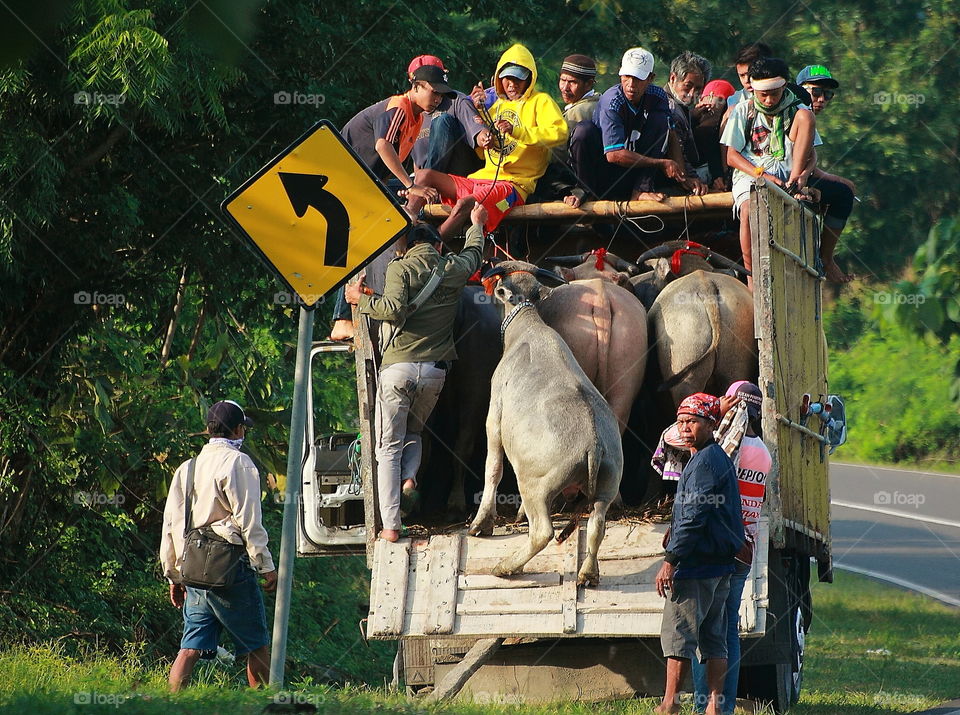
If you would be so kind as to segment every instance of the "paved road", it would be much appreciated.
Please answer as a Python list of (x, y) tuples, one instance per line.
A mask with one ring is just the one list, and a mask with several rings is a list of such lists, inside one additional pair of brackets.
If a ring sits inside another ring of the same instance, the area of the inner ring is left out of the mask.
[(835, 567), (866, 574), (927, 594), (952, 605), (960, 607), (960, 477), (947, 475), (879, 467), (863, 466), (832, 462), (830, 468), (832, 508), (833, 557)]

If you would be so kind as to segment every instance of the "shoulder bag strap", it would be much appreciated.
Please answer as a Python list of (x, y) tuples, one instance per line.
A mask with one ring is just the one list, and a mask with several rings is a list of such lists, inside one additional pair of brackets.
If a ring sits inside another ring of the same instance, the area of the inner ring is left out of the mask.
[(191, 528), (192, 509), (191, 506), (191, 494), (193, 486), (195, 471), (195, 466), (196, 458), (189, 460), (188, 471), (184, 489), (185, 512), (184, 533), (185, 537)]
[(407, 313), (407, 317), (414, 312), (429, 298), (439, 285), (443, 278), (449, 261), (447, 257), (441, 254), (437, 264), (425, 284), (410, 304)]
[(438, 262), (432, 271), (427, 281), (410, 303), (403, 321), (397, 323), (388, 341), (381, 351), (381, 355), (385, 354), (395, 338), (401, 331), (408, 317), (412, 314), (429, 298), (439, 285), (445, 274), (446, 269), (449, 264), (448, 258), (441, 254)]

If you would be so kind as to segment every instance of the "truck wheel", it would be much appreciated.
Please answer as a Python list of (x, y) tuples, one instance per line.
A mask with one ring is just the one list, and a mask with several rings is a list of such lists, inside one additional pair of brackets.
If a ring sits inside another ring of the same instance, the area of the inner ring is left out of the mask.
[(793, 702), (794, 674), (790, 663), (779, 663), (751, 666), (741, 669), (741, 692), (744, 697), (759, 703), (769, 703), (777, 715), (785, 713)]
[(793, 620), (794, 628), (793, 632), (794, 644), (794, 662), (792, 666), (791, 700), (790, 705), (797, 704), (799, 700), (802, 686), (805, 648), (805, 630), (802, 609), (797, 608)]
[(777, 715), (784, 713), (799, 700), (802, 684), (805, 641), (805, 634), (802, 613), (800, 607), (795, 607), (791, 616), (793, 648), (792, 662), (751, 666), (743, 668), (741, 672), (741, 692), (750, 699), (760, 702), (770, 702)]

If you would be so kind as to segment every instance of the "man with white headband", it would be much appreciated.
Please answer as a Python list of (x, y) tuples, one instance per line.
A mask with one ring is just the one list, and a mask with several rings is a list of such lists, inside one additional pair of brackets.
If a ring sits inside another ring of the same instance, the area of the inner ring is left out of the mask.
[[(749, 78), (753, 93), (752, 99), (735, 105), (721, 137), (721, 144), (727, 146), (727, 164), (734, 169), (732, 187), (735, 211), (740, 216), (740, 240), (745, 269), (752, 269), (751, 242), (749, 226), (749, 206), (750, 188), (755, 179), (762, 177), (791, 192), (801, 190), (805, 181), (807, 164), (811, 161), (815, 130), (814, 113), (786, 85), (789, 71), (784, 61), (776, 58), (761, 58), (751, 65)], [(752, 289), (752, 279), (748, 278), (748, 286)]]

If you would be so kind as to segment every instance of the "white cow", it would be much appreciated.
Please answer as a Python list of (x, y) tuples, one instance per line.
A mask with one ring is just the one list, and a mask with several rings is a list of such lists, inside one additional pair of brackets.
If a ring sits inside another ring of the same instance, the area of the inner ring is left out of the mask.
[(579, 366), (572, 353), (558, 333), (544, 323), (533, 304), (549, 291), (534, 276), (548, 274), (525, 262), (503, 262), (485, 276), (486, 283), (495, 285), (493, 292), (508, 314), (502, 326), (504, 353), (493, 375), (490, 406), (486, 423), (488, 445), (484, 489), (478, 513), (468, 530), (471, 535), (491, 534), (496, 516), (496, 490), (502, 475), (504, 453), (513, 467), (530, 528), (527, 546), (498, 562), (493, 575), (504, 576), (521, 572), (525, 564), (545, 547), (555, 534), (549, 510), (553, 499), (566, 487), (578, 485), (592, 505), (587, 528), (587, 554), (578, 574), (578, 584), (597, 585), (599, 581), (598, 551), (604, 532), (607, 508), (618, 493), (623, 467), (623, 458), (619, 427), (613, 411)]

